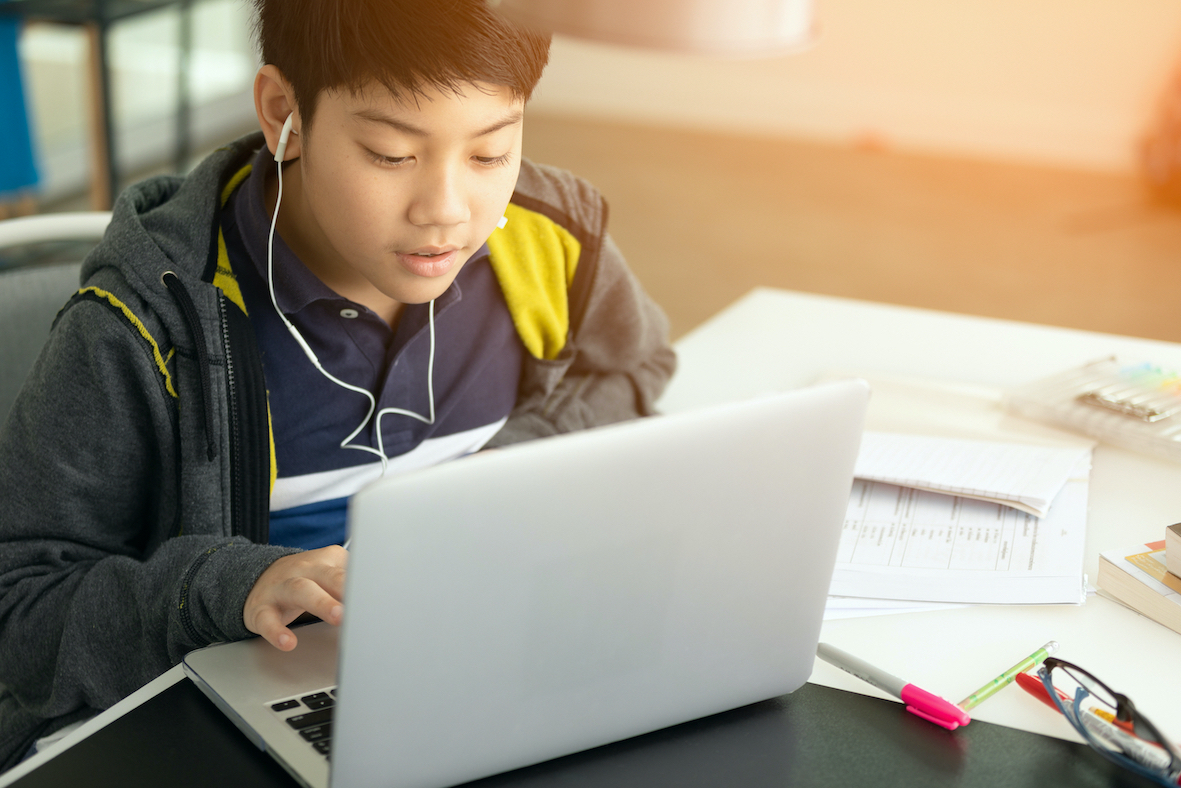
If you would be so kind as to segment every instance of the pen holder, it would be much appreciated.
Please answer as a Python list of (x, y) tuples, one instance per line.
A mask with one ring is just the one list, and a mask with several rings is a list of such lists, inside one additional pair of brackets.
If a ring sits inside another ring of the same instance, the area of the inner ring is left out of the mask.
[(1090, 363), (1012, 390), (1005, 395), (1005, 410), (1012, 414), (1069, 429), (1110, 444), (1181, 463), (1181, 375), (1149, 363), (1127, 362), (1112, 357)]

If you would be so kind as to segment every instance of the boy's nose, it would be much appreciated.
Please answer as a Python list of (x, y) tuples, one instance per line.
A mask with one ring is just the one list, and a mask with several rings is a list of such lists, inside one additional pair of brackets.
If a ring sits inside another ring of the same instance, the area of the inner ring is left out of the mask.
[(465, 223), (470, 220), (470, 209), (462, 174), (449, 168), (440, 168), (432, 172), (425, 173), (409, 211), (409, 222), (421, 226), (453, 226)]

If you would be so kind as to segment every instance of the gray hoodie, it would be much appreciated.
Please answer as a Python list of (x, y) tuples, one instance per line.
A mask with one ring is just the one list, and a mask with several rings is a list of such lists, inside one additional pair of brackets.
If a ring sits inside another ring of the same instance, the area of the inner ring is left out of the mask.
[[(295, 550), (267, 544), (271, 466), (265, 382), (250, 320), (218, 286), (229, 272), (218, 270), (218, 232), (224, 187), (264, 142), (256, 133), (212, 154), (187, 178), (163, 177), (142, 182), (120, 195), (107, 235), (82, 266), (82, 289), (66, 304), (0, 435), (0, 702), (0, 769), (13, 765), (35, 739), (115, 703), (202, 645), (252, 636), (243, 623), (243, 604), (257, 577), (276, 559)], [(555, 358), (527, 358), (515, 409), (491, 446), (652, 414), (653, 403), (675, 368), (664, 316), (643, 292), (605, 230), (606, 204), (592, 187), (564, 172), (524, 162), (512, 203), (547, 217), (579, 240), (582, 253), (569, 291), (569, 335)]]

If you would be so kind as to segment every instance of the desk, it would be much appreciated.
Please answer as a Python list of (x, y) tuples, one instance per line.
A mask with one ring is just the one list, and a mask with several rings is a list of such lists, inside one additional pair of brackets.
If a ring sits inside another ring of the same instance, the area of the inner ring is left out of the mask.
[[(1079, 743), (1065, 721), (1015, 688), (999, 694), (974, 711), (975, 723), (949, 734), (907, 714), (897, 702), (867, 696), (873, 689), (818, 661), (810, 684), (792, 695), (483, 781), (487, 786), (816, 786), (862, 783), (908, 786), (1132, 786), (1148, 784), (1110, 765)], [(682, 366), (660, 405), (670, 412), (806, 384), (835, 369), (1007, 387), (1114, 352), (1181, 368), (1181, 345), (938, 313), (780, 291), (757, 290), (678, 342)], [(1181, 636), (1100, 597), (1082, 606), (983, 607), (828, 622), (821, 637), (954, 700), (964, 696), (1052, 637), (1062, 642), (1062, 656), (1087, 667), (1132, 697), (1168, 733), (1181, 736), (1181, 684), (1172, 672)], [(244, 737), (225, 736), (228, 724), (174, 669), (30, 764), (0, 779), (0, 787), (35, 788), (86, 774), (88, 784), (205, 784), (291, 785), (286, 776), (256, 759)], [(1094, 578), (1098, 551), (1161, 537), (1162, 527), (1181, 518), (1181, 467), (1105, 446), (1095, 452), (1085, 570)], [(158, 764), (160, 745), (135, 733), (165, 725), (173, 724), (172, 772), (143, 774), (140, 761)], [(113, 747), (125, 761), (119, 767), (102, 755)]]

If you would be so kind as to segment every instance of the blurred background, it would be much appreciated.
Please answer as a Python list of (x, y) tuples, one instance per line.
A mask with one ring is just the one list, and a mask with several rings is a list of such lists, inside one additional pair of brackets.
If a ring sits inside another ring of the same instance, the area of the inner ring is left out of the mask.
[[(671, 318), (678, 337), (753, 287), (762, 285), (1181, 342), (1181, 317), (1170, 299), (1181, 292), (1181, 210), (1174, 194), (1181, 107), (1181, 5), (1173, 0), (891, 0), (816, 0), (818, 35), (808, 50), (775, 59), (728, 60), (641, 51), (556, 37), (549, 66), (527, 113), (525, 155), (572, 170), (596, 183), (611, 204), (611, 229), (637, 274)], [(240, 0), (191, 0), (187, 28), (176, 4), (129, 16), (106, 31), (112, 149), (120, 184), (192, 165), (205, 151), (256, 127), (250, 91), (256, 66), (248, 5)], [(10, 184), (0, 195), (0, 216), (98, 207), (94, 191), (94, 38), (84, 27), (28, 20), (15, 39), (36, 169), (36, 183)], [(177, 163), (177, 96), (188, 90), (187, 156)], [(188, 35), (187, 66), (177, 47)]]

